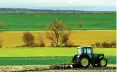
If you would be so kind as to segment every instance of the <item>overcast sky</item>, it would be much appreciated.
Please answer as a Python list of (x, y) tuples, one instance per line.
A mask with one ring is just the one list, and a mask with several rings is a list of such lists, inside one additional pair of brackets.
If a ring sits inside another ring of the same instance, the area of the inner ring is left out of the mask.
[(116, 9), (116, 0), (0, 0), (0, 8), (27, 8), (34, 9), (32, 8), (39, 9), (69, 9), (74, 10), (72, 9), (83, 10), (98, 10), (96, 11), (100, 10), (103, 11), (101, 10), (111, 11), (115, 11)]

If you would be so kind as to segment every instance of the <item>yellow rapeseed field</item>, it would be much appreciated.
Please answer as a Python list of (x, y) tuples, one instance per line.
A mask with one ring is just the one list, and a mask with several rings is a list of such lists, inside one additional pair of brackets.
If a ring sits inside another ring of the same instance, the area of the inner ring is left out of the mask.
[[(92, 44), (96, 42), (106, 42), (115, 41), (116, 39), (116, 30), (91, 30), (87, 31), (72, 31), (70, 37), (70, 41), (77, 45), (88, 45)], [(15, 47), (21, 45), (23, 45), (24, 44), (22, 40), (22, 38), (24, 31), (10, 31), (6, 32), (2, 32), (0, 36), (1, 36), (1, 40), (2, 40), (3, 47)], [(44, 38), (44, 40), (47, 46), (49, 46), (50, 42), (48, 41), (46, 37), (46, 33), (43, 31), (31, 31), (31, 32), (35, 37), (35, 41), (38, 42), (38, 37)]]

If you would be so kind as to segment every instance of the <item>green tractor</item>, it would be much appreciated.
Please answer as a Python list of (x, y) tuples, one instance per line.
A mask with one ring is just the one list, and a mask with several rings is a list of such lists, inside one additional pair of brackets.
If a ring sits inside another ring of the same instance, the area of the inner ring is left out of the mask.
[(84, 47), (78, 47), (78, 54), (74, 55), (74, 57), (72, 59), (72, 64), (73, 68), (81, 67), (84, 68), (88, 68), (89, 66), (98, 67), (106, 67), (107, 65), (107, 60), (104, 56), (104, 54), (97, 54), (93, 53), (93, 48), (91, 46), (88, 46)]

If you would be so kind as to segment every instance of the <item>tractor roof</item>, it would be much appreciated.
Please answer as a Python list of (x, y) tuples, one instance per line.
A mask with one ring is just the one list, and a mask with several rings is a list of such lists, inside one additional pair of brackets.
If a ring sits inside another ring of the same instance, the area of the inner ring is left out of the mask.
[(88, 47), (92, 48), (92, 46), (84, 46), (82, 47), (76, 47), (79, 48), (90, 48)]

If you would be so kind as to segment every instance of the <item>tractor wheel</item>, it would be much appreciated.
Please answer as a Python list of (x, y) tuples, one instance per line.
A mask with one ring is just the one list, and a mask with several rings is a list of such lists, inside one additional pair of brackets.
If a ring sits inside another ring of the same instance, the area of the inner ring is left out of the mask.
[(88, 57), (81, 57), (79, 61), (80, 66), (83, 68), (88, 68), (90, 65), (90, 61)]
[(72, 57), (72, 62), (70, 62), (74, 64), (72, 64), (73, 68), (77, 68), (78, 67), (77, 60), (77, 56), (79, 55), (74, 55), (73, 59)]
[(77, 63), (77, 56), (79, 55), (74, 55), (74, 57), (72, 59), (72, 63)]
[(98, 63), (98, 66), (101, 67), (106, 67), (107, 65), (107, 60), (103, 58), (101, 58)]

